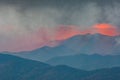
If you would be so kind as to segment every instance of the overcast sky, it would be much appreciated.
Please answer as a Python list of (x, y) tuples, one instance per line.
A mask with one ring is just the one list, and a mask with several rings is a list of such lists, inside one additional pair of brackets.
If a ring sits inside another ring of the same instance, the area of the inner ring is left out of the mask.
[(45, 43), (44, 41), (54, 40), (55, 38), (55, 36), (53, 36), (61, 25), (67, 25), (67, 26), (64, 27), (69, 27), (68, 25), (77, 26), (77, 30), (79, 30), (79, 29), (83, 31), (91, 29), (93, 26), (94, 25), (100, 23), (107, 23), (113, 25), (118, 31), (119, 33), (120, 19), (120, 4), (118, 1), (120, 0), (110, 0), (107, 2), (108, 0), (104, 1), (106, 0), (0, 0), (0, 51), (16, 51), (33, 49), (38, 47), (44, 44)]

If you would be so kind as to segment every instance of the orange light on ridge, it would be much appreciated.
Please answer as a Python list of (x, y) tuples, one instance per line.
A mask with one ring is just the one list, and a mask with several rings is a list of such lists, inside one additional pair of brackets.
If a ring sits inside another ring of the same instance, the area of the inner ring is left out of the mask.
[(112, 24), (103, 23), (101, 24), (97, 24), (93, 26), (95, 30), (96, 33), (98, 33), (110, 36), (114, 36), (118, 34), (118, 33), (115, 26), (111, 25)]

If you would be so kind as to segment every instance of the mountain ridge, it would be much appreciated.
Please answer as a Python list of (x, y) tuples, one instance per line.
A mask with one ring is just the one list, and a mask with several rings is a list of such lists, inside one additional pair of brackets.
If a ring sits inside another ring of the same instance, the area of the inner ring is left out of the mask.
[[(88, 34), (84, 35), (77, 35), (65, 40), (58, 45), (53, 47), (46, 46), (30, 51), (22, 52), (10, 53), (10, 54), (26, 58), (35, 60), (44, 62), (48, 60), (49, 59), (59, 56), (64, 56), (77, 54), (82, 53), (89, 54), (93, 54), (95, 53), (103, 55), (115, 55), (120, 54), (120, 47), (119, 40), (120, 36), (108, 36), (100, 34)], [(8, 53), (9, 55), (9, 52)]]
[(120, 78), (120, 67), (109, 68), (96, 70), (91, 71), (87, 71), (78, 69), (72, 68), (68, 66), (62, 65), (56, 66), (52, 66), (45, 64), (44, 63), (31, 60), (29, 60), (25, 59), (10, 55), (6, 54), (0, 54), (0, 79), (3, 80), (91, 80), (95, 79), (99, 80), (103, 79), (101, 80), (119, 80)]
[(65, 65), (80, 69), (87, 70), (91, 70), (103, 68), (117, 67), (120, 66), (120, 61), (119, 63), (120, 59), (120, 55), (103, 55), (95, 54), (91, 55), (83, 54), (79, 54), (75, 55), (65, 56), (57, 57), (53, 58), (47, 61), (46, 63), (53, 65)]

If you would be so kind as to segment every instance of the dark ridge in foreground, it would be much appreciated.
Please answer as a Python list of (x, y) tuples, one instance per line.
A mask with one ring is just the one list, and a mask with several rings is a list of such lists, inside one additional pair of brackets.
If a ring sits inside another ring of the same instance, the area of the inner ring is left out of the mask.
[(87, 71), (76, 69), (66, 66), (63, 65), (59, 66), (51, 66), (47, 64), (40, 62), (29, 60), (21, 58), (18, 57), (5, 54), (0, 54), (0, 80), (119, 80), (120, 78), (120, 67), (116, 68), (103, 69), (91, 71)]

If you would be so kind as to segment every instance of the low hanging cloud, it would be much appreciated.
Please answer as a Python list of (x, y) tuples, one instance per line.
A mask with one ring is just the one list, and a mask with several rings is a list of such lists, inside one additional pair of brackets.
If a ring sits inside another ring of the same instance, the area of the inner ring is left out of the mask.
[[(113, 34), (118, 35), (119, 33), (120, 9), (119, 3), (115, 2), (111, 5), (103, 4), (104, 6), (98, 5), (100, 4), (96, 1), (97, 2), (90, 1), (92, 2), (85, 2), (78, 4), (78, 2), (73, 1), (74, 4), (71, 3), (73, 2), (61, 3), (60, 5), (56, 5), (56, 3), (54, 3), (54, 1), (48, 4), (47, 4), (43, 1), (44, 2), (39, 2), (39, 0), (35, 0), (34, 5), (32, 1), (30, 2), (26, 1), (26, 0), (22, 2), (18, 0), (14, 3), (15, 2), (11, 3), (10, 2), (6, 0), (7, 1), (2, 1), (0, 7), (0, 51), (17, 51), (30, 50), (43, 46), (50, 41), (67, 39), (68, 38), (72, 36), (80, 34), (93, 33), (100, 33), (109, 35), (108, 34), (108, 33), (112, 35)], [(103, 26), (99, 25), (99, 27), (95, 28), (93, 27), (97, 24), (104, 24), (102, 23), (108, 24), (110, 28), (102, 29), (100, 28)], [(12, 48), (11, 46), (12, 44)]]

